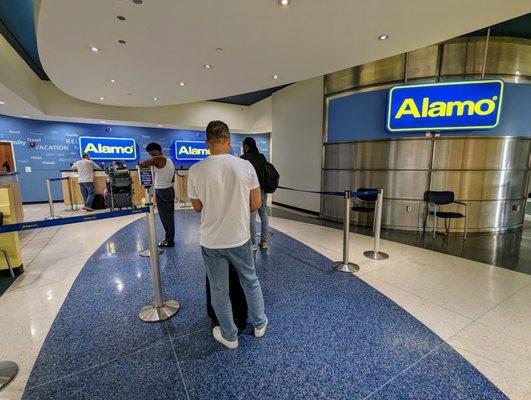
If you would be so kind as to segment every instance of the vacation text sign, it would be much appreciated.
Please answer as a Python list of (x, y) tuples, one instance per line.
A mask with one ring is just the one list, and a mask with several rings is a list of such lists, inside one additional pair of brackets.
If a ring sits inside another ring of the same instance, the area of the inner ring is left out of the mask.
[(452, 82), (398, 86), (391, 88), (388, 95), (386, 129), (390, 132), (415, 131), (439, 131), (481, 129), (491, 129), (498, 125), (501, 113), (504, 83), (500, 80), (482, 80), (479, 81)]

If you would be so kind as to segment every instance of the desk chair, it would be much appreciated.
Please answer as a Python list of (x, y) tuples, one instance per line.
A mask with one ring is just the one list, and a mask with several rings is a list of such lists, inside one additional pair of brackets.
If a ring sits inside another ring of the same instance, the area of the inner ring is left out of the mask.
[[(444, 218), (446, 235), (449, 233), (450, 225), (452, 219), (457, 219), (464, 218), (465, 222), (464, 233), (464, 240), (466, 240), (467, 234), (467, 207), (466, 203), (457, 201), (454, 200), (454, 192), (450, 191), (426, 191), (424, 194), (424, 200), (426, 204), (426, 211), (423, 224), (423, 234), (425, 233), (428, 216), (432, 215), (434, 219), (433, 224), (433, 238), (435, 238), (437, 227), (437, 218)], [(438, 207), (452, 204), (457, 204), (464, 207), (464, 213), (452, 211), (443, 211)]]

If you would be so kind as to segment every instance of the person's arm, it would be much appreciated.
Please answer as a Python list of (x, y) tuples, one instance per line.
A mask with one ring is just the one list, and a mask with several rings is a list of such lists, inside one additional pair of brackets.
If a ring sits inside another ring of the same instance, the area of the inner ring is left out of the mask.
[(71, 166), (71, 170), (73, 171), (77, 171), (77, 168), (76, 163), (73, 163)]
[(197, 197), (199, 197), (196, 190), (195, 190), (193, 173), (191, 169), (188, 177), (187, 192), (192, 204), (193, 209), (198, 213), (201, 213), (203, 209), (203, 205), (202, 201)]
[(140, 167), (143, 168), (154, 166), (158, 168), (163, 168), (166, 164), (166, 158), (163, 156), (155, 156), (148, 159), (140, 161), (139, 164)]
[(101, 170), (101, 167), (95, 163), (95, 162), (91, 160), (93, 165), (93, 170)]
[(250, 193), (250, 211), (255, 211), (259, 209), (262, 205), (261, 191), (260, 186), (256, 188), (251, 190)]

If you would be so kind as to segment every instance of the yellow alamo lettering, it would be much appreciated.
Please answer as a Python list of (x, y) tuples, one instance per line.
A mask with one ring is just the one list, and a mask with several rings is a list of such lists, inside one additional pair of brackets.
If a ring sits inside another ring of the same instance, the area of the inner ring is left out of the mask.
[(416, 118), (424, 118), (449, 117), (454, 115), (459, 116), (464, 115), (466, 109), (467, 115), (471, 116), (475, 114), (482, 116), (490, 114), (495, 110), (496, 106), (495, 101), (499, 98), (495, 96), (491, 99), (484, 99), (474, 102), (470, 100), (460, 101), (451, 101), (447, 102), (435, 101), (430, 103), (430, 99), (427, 97), (423, 98), (420, 112), (414, 98), (405, 98), (395, 116), (396, 120), (400, 118), (404, 115), (410, 115)]
[(92, 143), (88, 143), (83, 150), (83, 153), (88, 153), (90, 152), (100, 154), (134, 154), (134, 146), (103, 146), (99, 142), (97, 146)]
[(207, 149), (194, 148), (191, 146), (184, 146), (184, 145), (180, 147), (178, 154), (179, 155), (183, 154), (188, 155), (210, 155), (210, 151)]

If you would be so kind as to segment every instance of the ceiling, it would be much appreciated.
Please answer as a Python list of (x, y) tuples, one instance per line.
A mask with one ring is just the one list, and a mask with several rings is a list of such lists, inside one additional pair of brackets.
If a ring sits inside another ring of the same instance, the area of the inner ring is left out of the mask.
[[(155, 106), (193, 102), (215, 98), (224, 98), (275, 87), (383, 58), (462, 35), (530, 12), (531, 4), (528, 0), (513, 0), (507, 3), (496, 0), (446, 0), (443, 8), (439, 1), (409, 0), (398, 6), (396, 0), (374, 0), (370, 2), (347, 0), (293, 0), (290, 6), (280, 7), (275, 0), (244, 1), (240, 0), (144, 0), (142, 5), (129, 0), (56, 0), (41, 2), (37, 28), (38, 50), (42, 66), (54, 84), (71, 96), (91, 102), (121, 106)], [(380, 34), (389, 34), (389, 39), (382, 41), (377, 39)], [(97, 53), (90, 51), (91, 45), (100, 49)], [(203, 68), (205, 64), (213, 65), (210, 69)], [(123, 22), (117, 16), (126, 17)]]

